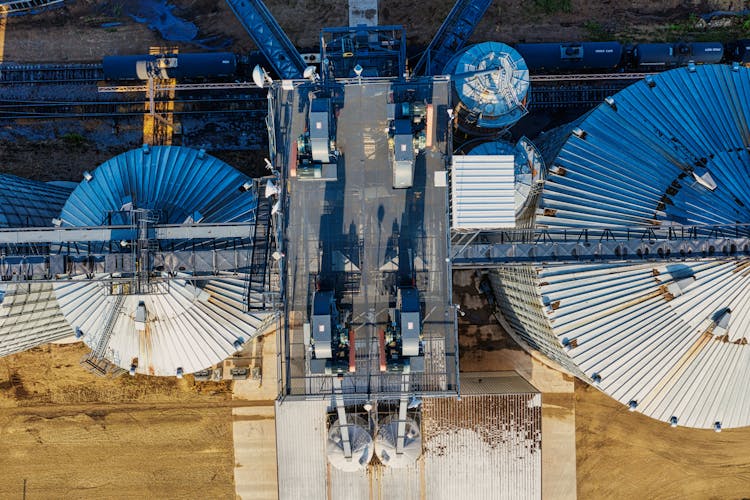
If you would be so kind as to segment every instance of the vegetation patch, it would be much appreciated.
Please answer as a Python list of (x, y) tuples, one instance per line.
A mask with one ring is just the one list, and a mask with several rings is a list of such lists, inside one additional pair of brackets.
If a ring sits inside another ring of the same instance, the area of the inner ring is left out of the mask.
[(552, 14), (561, 12), (566, 13), (571, 12), (571, 0), (534, 0), (534, 5), (536, 9), (547, 14)]

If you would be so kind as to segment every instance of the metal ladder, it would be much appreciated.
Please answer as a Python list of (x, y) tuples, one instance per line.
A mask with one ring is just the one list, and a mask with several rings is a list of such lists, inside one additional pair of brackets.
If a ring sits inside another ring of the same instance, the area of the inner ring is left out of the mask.
[(122, 310), (125, 299), (125, 295), (117, 295), (113, 304), (109, 311), (105, 324), (97, 340), (96, 345), (89, 354), (84, 357), (80, 364), (92, 372), (101, 376), (121, 370), (120, 369), (111, 367), (111, 363), (105, 359), (105, 354), (108, 348), (118, 316)]
[(252, 299), (251, 294), (259, 291), (266, 292), (270, 289), (269, 261), (272, 248), (271, 227), (271, 204), (267, 198), (259, 197), (257, 206), (251, 259), (251, 266), (248, 274), (246, 292), (248, 310), (264, 310), (269, 308), (266, 298), (267, 294), (263, 292), (263, 298), (260, 302)]
[(12, 1), (0, 2), (0, 14), (7, 14), (29, 10), (49, 7), (58, 4), (62, 4), (63, 0), (18, 0)]

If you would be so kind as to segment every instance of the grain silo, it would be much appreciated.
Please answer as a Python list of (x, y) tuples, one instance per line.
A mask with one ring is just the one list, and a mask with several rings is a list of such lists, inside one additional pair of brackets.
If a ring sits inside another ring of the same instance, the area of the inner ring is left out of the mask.
[[(14, 283), (10, 269), (0, 261), (0, 272), (4, 280), (0, 283), (0, 356), (16, 353), (49, 342), (71, 336), (73, 332), (61, 314), (51, 285), (46, 283)], [(0, 228), (39, 227), (52, 227), (52, 219), (58, 216), (63, 205), (72, 188), (61, 185), (28, 180), (0, 173)]]
[[(206, 368), (230, 356), (255, 335), (264, 315), (248, 312), (248, 301), (253, 299), (254, 289), (246, 269), (223, 273), (211, 279), (192, 279), (189, 270), (149, 283), (148, 287), (135, 289), (138, 283), (131, 284), (79, 276), (54, 285), (61, 310), (70, 324), (87, 345), (121, 368), (150, 375), (179, 376)], [(136, 218), (139, 224), (187, 224), (249, 222), (254, 220), (258, 199), (250, 179), (223, 162), (200, 151), (179, 147), (149, 147), (127, 152), (105, 162), (85, 178), (72, 193), (61, 211), (60, 219), (65, 226), (101, 226), (133, 223)], [(158, 242), (155, 247), (149, 251), (159, 252)]]
[(327, 444), (327, 455), (329, 463), (334, 467), (340, 470), (349, 472), (362, 470), (366, 469), (374, 453), (374, 449), (372, 437), (368, 431), (367, 422), (360, 416), (347, 414), (348, 425), (342, 426), (338, 419), (333, 422), (329, 428)]
[[(746, 250), (719, 246), (715, 254), (687, 253), (681, 258), (651, 261), (633, 255), (618, 261), (581, 262), (570, 264), (504, 266), (490, 275), (506, 321), (522, 340), (630, 408), (674, 425), (717, 429), (750, 425), (750, 385), (745, 383), (750, 369), (750, 348), (746, 345), (750, 322), (750, 264)], [(689, 66), (646, 78), (608, 99), (572, 127), (537, 141), (546, 156), (547, 176), (535, 213), (535, 228), (611, 228), (611, 235), (622, 235), (626, 228), (688, 230), (694, 226), (736, 228), (750, 221), (750, 154), (750, 69), (734, 66)]]
[(497, 42), (484, 42), (467, 48), (456, 55), (445, 68), (445, 73), (450, 73), (453, 83), (454, 94), (457, 99), (456, 109), (459, 127), (468, 133), (477, 134), (493, 134), (514, 124), (527, 113), (530, 77), (525, 62), (515, 49), (505, 44)]
[(375, 452), (382, 464), (396, 468), (401, 468), (413, 465), (422, 454), (422, 439), (420, 427), (414, 419), (408, 417), (401, 421), (396, 413), (382, 418), (375, 439)]

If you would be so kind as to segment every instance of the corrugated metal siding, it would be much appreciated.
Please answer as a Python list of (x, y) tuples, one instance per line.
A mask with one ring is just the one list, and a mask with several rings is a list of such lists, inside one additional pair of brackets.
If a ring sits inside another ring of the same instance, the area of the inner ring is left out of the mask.
[(142, 149), (132, 150), (115, 157), (100, 165), (93, 173), (93, 179), (89, 182), (81, 182), (66, 202), (62, 212), (65, 225), (74, 226), (97, 226), (106, 222), (108, 212), (120, 210), (126, 200), (131, 201), (139, 208), (161, 210), (161, 223), (181, 224), (197, 210), (202, 216), (201, 222), (240, 222), (253, 220), (257, 199), (252, 191), (240, 192), (238, 188), (251, 179), (222, 161), (193, 149), (180, 147), (151, 147), (148, 154)]
[[(528, 266), (501, 268), (490, 275), (505, 317), (524, 340), (588, 382), (601, 379), (597, 386), (624, 404), (637, 401), (637, 410), (665, 422), (676, 416), (679, 425), (707, 428), (720, 421), (723, 428), (750, 425), (750, 386), (741, 382), (750, 376), (750, 348), (746, 346), (750, 315), (750, 286), (747, 260), (674, 263), (665, 266), (648, 263), (585, 263), (540, 269)], [(643, 80), (614, 96), (614, 107), (603, 103), (578, 124), (581, 132), (571, 134), (560, 148), (560, 134), (550, 134), (542, 150), (560, 152), (553, 159), (537, 213), (536, 225), (564, 227), (623, 227), (659, 224), (704, 224), (750, 222), (750, 183), (747, 179), (750, 138), (750, 69), (705, 65), (691, 70), (684, 68), (653, 76), (652, 86)], [(732, 309), (727, 336), (713, 332), (714, 317), (726, 308)], [(708, 173), (717, 186), (713, 191), (696, 182), (692, 173), (702, 176)], [(695, 280), (680, 292), (673, 292), (677, 282), (686, 271)]]
[[(740, 67), (735, 71), (727, 65), (702, 65), (691, 72), (684, 68), (653, 76), (653, 88), (643, 80), (614, 95), (616, 110), (606, 104), (599, 105), (579, 126), (585, 136), (570, 135), (557, 156), (547, 163), (561, 168), (558, 174), (550, 173), (540, 204), (541, 209), (556, 210), (555, 216), (539, 216), (536, 224), (551, 226), (641, 226), (664, 220), (694, 224), (733, 223), (737, 221), (750, 221), (750, 187), (746, 172), (750, 157), (746, 149), (750, 143), (750, 69)], [(708, 171), (719, 186), (714, 192), (697, 185), (691, 174), (686, 174), (686, 167), (700, 175)]]
[(279, 496), (279, 500), (297, 500), (302, 499), (323, 500), (327, 498), (327, 468), (326, 448), (327, 430), (325, 422), (327, 405), (325, 401), (287, 401), (282, 403), (276, 403), (276, 432)]
[(514, 155), (454, 155), (451, 174), (452, 190), (451, 206), (452, 210), (452, 229), (486, 229), (510, 227), (515, 226)]
[(0, 285), (0, 289), (5, 288), (5, 292), (0, 303), (0, 357), (27, 350), (36, 346), (68, 337), (74, 333), (62, 314), (59, 307), (51, 284), (32, 284), (18, 285)]
[[(5, 283), (0, 285), (4, 292), (0, 296), (0, 356), (7, 355), (70, 336), (73, 332), (60, 311), (51, 284), (25, 284), (21, 285)], [(0, 227), (48, 227), (52, 225), (52, 218), (58, 217), (65, 202), (72, 189), (48, 183), (33, 181), (5, 174), (0, 175)]]
[(529, 266), (512, 266), (490, 270), (489, 278), (495, 294), (503, 316), (519, 337), (529, 346), (540, 351), (548, 357), (568, 370), (584, 379), (588, 379), (571, 359), (565, 354), (559, 341), (555, 335), (551, 324), (545, 314), (538, 286), (538, 281), (536, 268)]
[(6, 174), (0, 174), (0, 227), (48, 227), (52, 225), (52, 218), (58, 217), (62, 208), (72, 189), (53, 184), (29, 180)]
[[(173, 376), (179, 366), (186, 374), (198, 371), (221, 361), (236, 352), (235, 340), (251, 340), (266, 313), (246, 313), (246, 274), (224, 273), (220, 279), (198, 282), (207, 296), (200, 298), (186, 280), (174, 280), (159, 293), (148, 295), (127, 295), (117, 315), (106, 358), (126, 370), (136, 357), (138, 372), (151, 375)], [(250, 179), (220, 160), (192, 149), (177, 147), (152, 147), (147, 154), (143, 149), (129, 151), (107, 161), (94, 171), (92, 180), (82, 182), (73, 192), (62, 210), (64, 225), (95, 226), (107, 223), (107, 214), (131, 202), (139, 209), (159, 210), (160, 223), (181, 224), (197, 211), (201, 216), (200, 222), (245, 222), (254, 220), (257, 199), (253, 191), (241, 192), (239, 188)], [(100, 283), (82, 280), (55, 284), (56, 294), (64, 315), (71, 325), (84, 331), (83, 342), (94, 348), (117, 302), (116, 296), (108, 293)], [(136, 330), (135, 312), (139, 302), (143, 302), (147, 311), (146, 330)]]
[(425, 479), (425, 498), (438, 500), (475, 499), (541, 499), (541, 394), (518, 394), (513, 395), (465, 396), (460, 401), (453, 399), (429, 399), (424, 401), (423, 424)]
[[(540, 272), (541, 293), (549, 303), (557, 306), (547, 312), (558, 338), (576, 342), (567, 354), (590, 377), (601, 376), (600, 388), (624, 404), (632, 400), (638, 403), (637, 410), (665, 422), (675, 415), (680, 425), (708, 428), (718, 421), (725, 427), (750, 426), (750, 385), (739, 382), (750, 375), (750, 351), (746, 344), (750, 329), (750, 261), (709, 261), (674, 264), (664, 267), (653, 264), (582, 266), (565, 266)], [(676, 281), (667, 271), (671, 266), (696, 278), (684, 294), (674, 297), (665, 288)], [(728, 331), (738, 337), (730, 339), (718, 334), (707, 333), (713, 316), (725, 308), (732, 310)]]

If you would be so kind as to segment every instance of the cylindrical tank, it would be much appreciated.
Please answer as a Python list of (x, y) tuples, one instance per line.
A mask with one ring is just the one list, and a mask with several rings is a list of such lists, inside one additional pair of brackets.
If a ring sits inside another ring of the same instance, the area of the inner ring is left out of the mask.
[[(60, 311), (51, 285), (42, 283), (19, 284), (3, 281), (0, 285), (0, 356), (23, 351), (39, 345), (71, 336), (73, 332)], [(57, 217), (71, 189), (54, 184), (29, 180), (6, 174), (0, 174), (0, 184), (3, 188), (0, 192), (0, 228), (33, 227), (52, 227), (52, 219)], [(0, 273), (4, 275), (9, 271), (0, 264)]]
[[(92, 348), (96, 347), (105, 328), (111, 328), (112, 335), (104, 357), (127, 371), (134, 363), (138, 373), (171, 376), (180, 373), (190, 373), (204, 369), (232, 355), (243, 342), (252, 338), (265, 315), (246, 313), (248, 296), (255, 291), (246, 273), (223, 273), (215, 279), (190, 281), (189, 269), (141, 294), (132, 293), (126, 286), (102, 283), (79, 277), (54, 285), (60, 306), (71, 326), (82, 333), (83, 341)], [(95, 226), (124, 223), (131, 211), (140, 210), (154, 222), (163, 224), (249, 222), (254, 220), (257, 201), (255, 191), (242, 189), (250, 179), (225, 163), (202, 152), (182, 147), (151, 147), (126, 152), (102, 164), (72, 192), (62, 211), (61, 218), (66, 226)]]
[(744, 39), (740, 40), (737, 40), (726, 45), (729, 57), (731, 60), (736, 61), (743, 64), (750, 63), (750, 39)]
[(720, 63), (723, 58), (724, 50), (722, 43), (718, 42), (694, 42), (690, 44), (691, 46), (691, 56), (690, 60), (696, 63), (703, 64), (715, 64)]
[(527, 113), (529, 86), (529, 73), (522, 57), (510, 46), (497, 42), (485, 42), (469, 47), (458, 54), (446, 65), (445, 72), (452, 75), (454, 93), (457, 104), (456, 111), (458, 119), (458, 126), (468, 133), (477, 134), (494, 134), (500, 129), (510, 127)]
[(338, 419), (330, 426), (328, 435), (327, 448), (327, 454), (330, 464), (340, 470), (347, 472), (352, 472), (362, 470), (366, 468), (372, 458), (374, 451), (372, 436), (367, 430), (367, 422), (360, 417), (353, 415), (347, 415), (348, 424), (346, 427), (351, 450), (351, 456), (347, 458), (344, 451), (344, 444), (342, 436), (342, 428)]
[[(682, 426), (709, 429), (719, 421), (724, 428), (750, 425), (750, 413), (737, 410), (750, 406), (750, 385), (743, 383), (750, 358), (750, 277), (747, 251), (742, 243), (750, 217), (750, 190), (747, 183), (750, 110), (750, 69), (718, 65), (701, 65), (659, 73), (628, 87), (597, 107), (564, 136), (549, 134), (547, 180), (536, 205), (535, 227), (548, 230), (563, 229), (580, 234), (583, 227), (602, 245), (626, 245), (622, 260), (571, 263), (562, 265), (520, 265), (497, 268), (490, 273), (497, 300), (514, 335), (630, 408), (669, 424), (674, 416)], [(643, 242), (638, 235), (670, 228), (676, 236), (694, 226), (708, 242), (702, 248), (686, 236), (681, 258), (649, 260), (638, 257), (635, 249)], [(599, 236), (605, 228), (618, 240)], [(711, 259), (708, 245), (715, 245), (715, 256)]]
[(110, 80), (130, 80), (135, 79), (144, 80), (148, 78), (149, 74), (159, 78), (191, 79), (196, 78), (217, 78), (234, 76), (237, 70), (237, 56), (232, 53), (183, 53), (179, 54), (151, 55), (105, 56), (103, 60), (103, 68), (105, 79)]
[(516, 44), (515, 48), (525, 61), (528, 69), (533, 72), (547, 72), (560, 71), (603, 70), (614, 69), (620, 64), (622, 55), (622, 45), (617, 42), (571, 42), (569, 43), (542, 43)]
[(650, 67), (659, 68), (679, 66), (692, 62), (699, 64), (714, 64), (722, 61), (725, 47), (719, 42), (699, 42), (687, 43), (681, 42), (679, 43), (667, 43), (639, 44), (633, 50), (635, 64), (640, 67), (646, 68)]
[(420, 428), (416, 421), (407, 417), (404, 427), (404, 442), (402, 450), (399, 452), (397, 444), (399, 420), (397, 415), (392, 415), (384, 418), (379, 425), (375, 440), (375, 452), (381, 462), (385, 465), (396, 468), (403, 468), (414, 464), (422, 452), (422, 441)]

